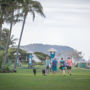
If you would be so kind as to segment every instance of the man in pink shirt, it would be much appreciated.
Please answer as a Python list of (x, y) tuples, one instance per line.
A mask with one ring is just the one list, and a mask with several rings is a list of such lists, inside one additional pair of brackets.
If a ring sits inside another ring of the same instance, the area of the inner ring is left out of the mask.
[(72, 61), (69, 56), (67, 60), (67, 66), (68, 64), (67, 69), (68, 73), (71, 77), (71, 73), (72, 65)]

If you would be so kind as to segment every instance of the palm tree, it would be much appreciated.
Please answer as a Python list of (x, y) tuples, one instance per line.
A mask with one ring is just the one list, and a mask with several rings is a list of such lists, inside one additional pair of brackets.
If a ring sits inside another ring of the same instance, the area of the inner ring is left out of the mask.
[[(5, 51), (5, 57), (3, 63), (5, 65), (7, 61), (8, 54), (8, 50), (9, 46), (11, 33), (12, 29), (13, 23), (15, 23), (19, 21), (20, 21), (19, 18), (21, 16), (20, 12), (16, 12), (18, 13), (16, 14), (15, 15), (16, 11), (20, 11), (20, 7), (21, 9), (20, 4), (22, 1), (23, 0), (0, 0), (0, 46), (1, 48), (1, 43), (2, 29), (2, 24), (5, 22), (10, 23), (10, 31), (7, 39), (7, 43)], [(15, 13), (14, 14), (14, 12), (15, 12)]]
[(11, 0), (6, 1), (8, 0), (0, 0), (0, 46), (1, 44), (1, 38), (2, 34), (1, 36), (2, 32), (2, 24), (6, 21), (8, 20), (6, 20), (10, 14), (11, 5), (9, 4), (11, 4), (10, 1)]
[(1, 44), (1, 39), (2, 29), (2, 25), (4, 21), (4, 17), (6, 10), (4, 9), (8, 6), (4, 3), (4, 0), (1, 0), (0, 3), (0, 46)]
[[(8, 21), (11, 21), (10, 20), (11, 16), (11, 12), (13, 9), (16, 13), (16, 9), (18, 11), (20, 11), (21, 6), (19, 5), (21, 4), (23, 0), (0, 0), (0, 46), (1, 44), (1, 40), (2, 28), (2, 24)], [(17, 17), (16, 20), (17, 23), (18, 17), (20, 17), (20, 13), (18, 13), (14, 16)], [(7, 22), (9, 23), (11, 22)], [(15, 22), (15, 21), (14, 20), (14, 22)]]
[(1, 13), (0, 22), (0, 46), (1, 44), (1, 39), (2, 27), (2, 23), (3, 23), (2, 19), (3, 15)]
[[(0, 39), (0, 43), (1, 45), (1, 41), (2, 31), (2, 25), (4, 22), (4, 17), (8, 14), (10, 13), (10, 8), (11, 10), (10, 4), (11, 3), (9, 3), (4, 0), (0, 2), (1, 15), (1, 19), (0, 28), (0, 36), (1, 34)], [(11, 25), (10, 29), (10, 33), (11, 33), (12, 25)], [(7, 53), (7, 48), (9, 47), (6, 47), (6, 51)], [(9, 8), (9, 12), (8, 10)], [(7, 12), (7, 13), (6, 14), (6, 12)], [(5, 20), (6, 20), (6, 19), (5, 18)], [(10, 35), (10, 34), (9, 33), (9, 35)], [(5, 54), (5, 56), (6, 56), (6, 55)], [(5, 60), (4, 59), (4, 61), (5, 61)], [(5, 65), (5, 62), (4, 63)]]
[[(9, 33), (7, 42), (6, 47), (5, 56), (3, 64), (5, 65), (7, 61), (8, 51), (10, 39), (12, 29), (13, 21), (13, 20), (12, 21), (11, 19), (10, 31)], [(12, 11), (12, 20), (13, 19), (13, 13)]]
[(7, 19), (4, 20), (9, 21), (10, 25), (10, 31), (8, 36), (6, 48), (5, 53), (5, 57), (3, 63), (3, 65), (5, 65), (7, 61), (8, 54), (8, 50), (10, 42), (10, 38), (12, 29), (13, 23), (15, 23), (21, 20), (19, 20), (20, 13), (14, 14), (14, 13), (17, 9), (19, 12), (19, 4), (17, 4), (16, 0), (14, 2), (13, 0), (9, 2), (9, 7), (8, 5), (10, 15), (9, 16)]
[[(9, 35), (10, 30), (6, 28), (5, 27), (2, 31), (2, 41), (1, 42), (4, 48), (6, 47), (7, 39)], [(15, 45), (15, 41), (18, 40), (13, 36), (15, 35), (11, 35), (10, 40), (9, 46), (12, 47)]]
[[(30, 0), (24, 0), (25, 2), (23, 4), (23, 9), (22, 7), (24, 15), (24, 20), (22, 26), (21, 32), (18, 45), (17, 50), (17, 58), (18, 56), (19, 50), (22, 37), (22, 36), (24, 29), (25, 24), (27, 15), (29, 14), (27, 13), (32, 13), (33, 17), (33, 21), (35, 17), (35, 12), (39, 14), (44, 17), (45, 17), (44, 13), (43, 12), (43, 8), (41, 4), (39, 3), (41, 2)], [(14, 70), (16, 70), (16, 64), (17, 60), (16, 58), (14, 66)]]

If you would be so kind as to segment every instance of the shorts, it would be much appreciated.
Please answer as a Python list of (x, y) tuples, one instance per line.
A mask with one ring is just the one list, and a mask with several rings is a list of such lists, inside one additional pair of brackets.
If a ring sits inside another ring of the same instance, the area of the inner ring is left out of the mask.
[(67, 66), (67, 69), (71, 70), (71, 66)]
[(60, 67), (61, 70), (65, 70), (65, 67), (63, 66)]
[(46, 69), (49, 69), (49, 66), (47, 66)]
[(52, 68), (53, 71), (57, 71), (57, 67), (55, 66), (53, 67)]

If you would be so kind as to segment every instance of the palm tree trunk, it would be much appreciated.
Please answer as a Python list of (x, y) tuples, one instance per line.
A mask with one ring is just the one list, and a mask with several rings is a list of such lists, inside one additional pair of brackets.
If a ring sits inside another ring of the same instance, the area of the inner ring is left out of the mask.
[(0, 46), (1, 44), (1, 38), (2, 34), (1, 36), (2, 32), (2, 24), (0, 22)]
[(14, 65), (14, 69), (16, 72), (16, 64), (19, 51), (21, 41), (23, 32), (24, 31), (25, 21), (26, 23), (27, 11), (24, 16), (24, 19), (22, 27), (20, 36), (18, 45), (17, 50), (16, 54), (17, 52), (16, 57)]
[(12, 18), (10, 26), (10, 31), (8, 37), (6, 46), (5, 55), (3, 63), (4, 66), (7, 62), (8, 58), (8, 52), (10, 40), (11, 32), (12, 32), (13, 20), (13, 11), (12, 13)]
[(3, 16), (1, 13), (0, 22), (0, 44), (1, 46), (1, 42), (2, 32), (2, 28), (3, 20), (2, 22)]

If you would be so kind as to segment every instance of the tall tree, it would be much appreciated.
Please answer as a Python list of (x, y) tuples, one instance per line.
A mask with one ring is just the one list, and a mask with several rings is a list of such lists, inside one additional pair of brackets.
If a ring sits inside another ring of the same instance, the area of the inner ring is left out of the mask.
[(14, 15), (16, 12), (17, 11), (19, 12), (15, 15), (16, 19), (14, 22), (17, 22), (18, 18), (19, 16), (20, 18), (20, 11), (19, 13), (21, 6), (22, 8), (21, 3), (24, 1), (22, 0), (0, 0), (0, 46), (1, 44), (1, 38), (2, 30), (2, 26), (5, 22), (9, 21), (7, 22), (10, 23), (11, 13), (11, 11), (15, 11)]
[[(2, 31), (2, 41), (1, 42), (4, 48), (6, 48), (7, 39), (9, 34), (10, 30), (6, 28), (5, 27)], [(11, 35), (9, 46), (9, 47), (13, 47), (15, 45), (15, 41), (18, 40), (13, 36), (15, 35)]]
[[(39, 14), (44, 17), (45, 17), (44, 13), (43, 12), (43, 8), (41, 4), (40, 3), (40, 2), (32, 0), (24, 0), (23, 4), (22, 5), (23, 7), (22, 8), (24, 15), (24, 20), (22, 26), (21, 32), (18, 45), (17, 50), (17, 57), (18, 57), (19, 50), (22, 37), (22, 36), (24, 29), (25, 24), (27, 15), (29, 14), (27, 13), (32, 13), (33, 17), (33, 21), (35, 17), (35, 12)], [(16, 70), (16, 63), (17, 59), (15, 61), (14, 70)]]
[(0, 0), (0, 46), (1, 44), (1, 39), (2, 29), (2, 25), (6, 20), (8, 17), (9, 15), (10, 17), (11, 4), (10, 6), (11, 3), (10, 2), (15, 0), (7, 0), (9, 1), (5, 0)]
[(7, 5), (3, 2), (6, 0), (0, 0), (0, 46), (1, 44), (1, 39), (2, 29), (2, 25), (4, 22), (4, 17), (6, 10)]
[(2, 22), (3, 24), (2, 17), (3, 15), (1, 13), (0, 22), (0, 46), (1, 44), (1, 40), (2, 28)]
[[(11, 32), (12, 30), (13, 20), (12, 21), (11, 19), (10, 31), (8, 37), (7, 44), (6, 45), (6, 49), (5, 56), (3, 64), (5, 65), (7, 61), (8, 53), (9, 44), (10, 40)], [(12, 20), (13, 19), (13, 12), (12, 11)]]
[[(17, 12), (17, 11), (20, 11), (20, 9), (19, 8), (20, 6), (19, 6), (20, 4), (18, 4), (17, 0), (9, 0), (8, 3), (9, 6), (8, 6), (8, 10), (10, 14), (9, 15), (8, 18), (4, 19), (10, 23), (10, 31), (7, 39), (7, 45), (6, 44), (5, 57), (3, 63), (4, 66), (7, 63), (7, 60), (8, 58), (7, 57), (8, 57), (8, 48), (9, 48), (9, 43), (10, 43), (10, 36), (11, 36), (12, 28), (14, 22), (15, 23), (19, 21), (19, 16), (20, 16), (20, 13)], [(17, 12), (17, 13), (16, 12)]]

